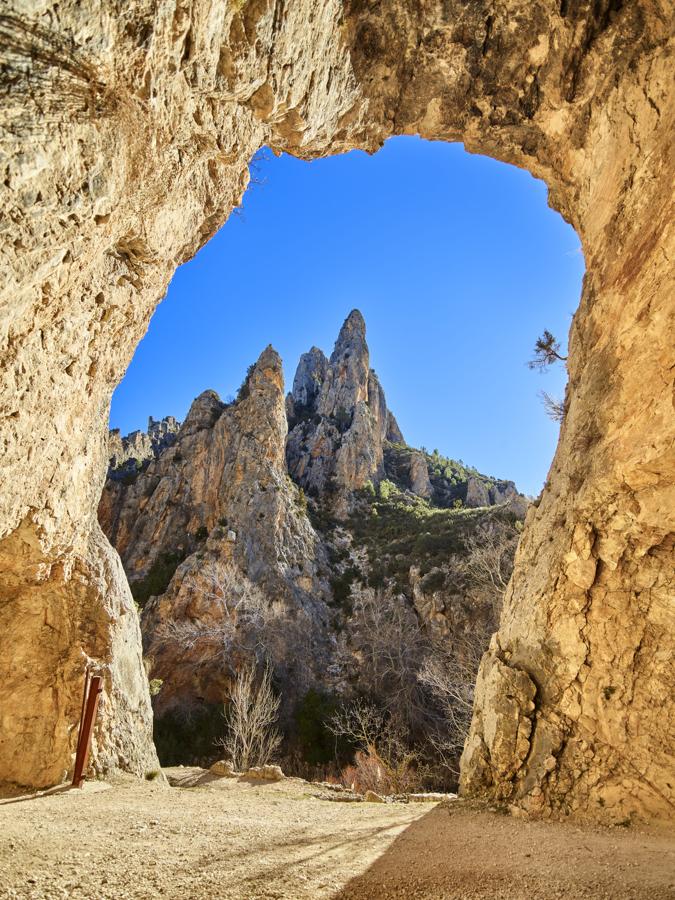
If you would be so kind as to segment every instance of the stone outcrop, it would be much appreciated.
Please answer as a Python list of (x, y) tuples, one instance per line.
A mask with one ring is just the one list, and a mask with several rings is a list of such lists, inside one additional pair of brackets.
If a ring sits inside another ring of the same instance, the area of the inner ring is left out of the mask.
[[(369, 4), (358, 0), (314, 0), (148, 5), (131, 0), (124, 8), (65, 0), (30, 7), (17, 1), (8, 5), (0, 22), (3, 51), (0, 327), (3, 492), (0, 498), (0, 630), (11, 650), (0, 657), (0, 778), (36, 784), (55, 782), (71, 765), (84, 659), (91, 654), (110, 676), (95, 753), (139, 773), (152, 753), (147, 689), (137, 646), (135, 616), (123, 579), (97, 529), (96, 507), (106, 472), (108, 403), (174, 271), (214, 233), (241, 199), (252, 154), (264, 144), (306, 159), (359, 147), (372, 152), (391, 134), (418, 133), (426, 139), (462, 140), (467, 148), (524, 167), (549, 185), (549, 202), (575, 226), (588, 264), (581, 303), (572, 325), (565, 423), (545, 491), (528, 519), (498, 637), (485, 664), (524, 672), (536, 687), (528, 752), (513, 775), (491, 758), (487, 721), (502, 729), (508, 677), (482, 693), (464, 766), (463, 791), (506, 796), (525, 809), (614, 819), (673, 816), (673, 591), (672, 330), (673, 182), (672, 10), (663, 0), (588, 3), (466, 2)], [(134, 643), (122, 665), (119, 645)]]
[(291, 429), (288, 439), (287, 458), (290, 475), (312, 496), (339, 495), (361, 488), (368, 481), (378, 482), (384, 475), (384, 443), (394, 421), (388, 412), (383, 389), (370, 365), (364, 318), (358, 310), (353, 310), (344, 322), (329, 361), (317, 347), (302, 356), (287, 403)]
[[(432, 489), (426, 460), (421, 453), (411, 454), (408, 475), (411, 491), (418, 496), (428, 498), (432, 495)], [(487, 503), (485, 505), (491, 505)]]
[[(319, 660), (327, 585), (317, 574), (322, 555), (318, 540), (299, 501), (298, 490), (287, 477), (284, 453), (287, 431), (281, 359), (269, 346), (251, 369), (235, 403), (224, 405), (213, 391), (204, 391), (193, 403), (173, 445), (167, 449), (129, 484), (109, 477), (101, 499), (99, 516), (103, 529), (120, 554), (134, 594), (145, 604), (142, 619), (145, 653), (150, 663), (150, 676), (164, 683), (154, 705), (157, 713), (192, 703), (196, 697), (213, 704), (222, 701), (227, 680), (233, 674), (232, 661), (224, 659), (207, 640), (189, 647), (164, 639), (167, 624), (199, 623), (204, 629), (223, 626), (223, 610), (217, 601), (234, 602), (229, 597), (214, 596), (213, 574), (234, 570), (263, 591), (268, 604), (282, 604), (287, 618), (303, 617), (316, 646), (313, 658), (293, 662), (290, 647), (284, 649), (282, 633), (274, 654), (297, 676), (292, 693), (302, 688), (299, 670)], [(294, 631), (280, 612), (276, 628)]]
[(174, 443), (180, 426), (179, 422), (172, 416), (168, 416), (158, 421), (149, 416), (147, 433), (137, 430), (123, 437), (118, 429), (112, 429), (109, 434), (109, 443), (108, 447), (109, 457), (109, 476), (120, 478), (131, 476), (151, 460), (157, 458), (162, 451)]
[(527, 509), (527, 500), (518, 492), (514, 483), (509, 481), (502, 481), (490, 482), (483, 478), (470, 475), (467, 482), (464, 502), (467, 507), (483, 507), (492, 505), (507, 504), (519, 515), (525, 516)]

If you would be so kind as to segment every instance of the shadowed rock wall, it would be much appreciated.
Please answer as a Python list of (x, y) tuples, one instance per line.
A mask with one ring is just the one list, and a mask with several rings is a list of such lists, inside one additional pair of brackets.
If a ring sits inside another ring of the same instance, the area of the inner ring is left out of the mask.
[(225, 220), (246, 187), (248, 159), (263, 144), (307, 158), (359, 147), (374, 151), (391, 134), (418, 133), (429, 139), (463, 140), (468, 149), (525, 167), (548, 183), (551, 203), (576, 227), (582, 241), (588, 272), (571, 335), (566, 418), (546, 489), (528, 521), (499, 633), (482, 667), (472, 732), (464, 756), (463, 790), (507, 798), (528, 809), (619, 819), (673, 814), (673, 615), (672, 296), (672, 102), (668, 102), (672, 6), (660, 0), (579, 2), (416, 0), (265, 0), (98, 3), (14, 1), (14, 12), (0, 17), (2, 69), (0, 332), (3, 490), (0, 499), (0, 630), (11, 652), (0, 654), (0, 778), (34, 784), (57, 782), (71, 763), (83, 660), (94, 657), (107, 671), (106, 692), (96, 744), (101, 767), (119, 766), (139, 772), (154, 759), (136, 617), (121, 570), (97, 529), (96, 506), (105, 474), (108, 403), (176, 266), (190, 258)]

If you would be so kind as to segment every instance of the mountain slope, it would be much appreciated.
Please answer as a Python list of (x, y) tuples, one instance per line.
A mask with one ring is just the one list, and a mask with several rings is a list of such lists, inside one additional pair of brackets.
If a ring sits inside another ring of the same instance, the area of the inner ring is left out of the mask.
[[(143, 606), (142, 627), (146, 659), (158, 691), (153, 702), (158, 719), (213, 709), (228, 695), (230, 681), (245, 664), (271, 664), (284, 699), (283, 724), (292, 736), (294, 717), (311, 690), (337, 697), (368, 695), (388, 707), (419, 691), (418, 673), (435, 645), (478, 635), (481, 641), (497, 625), (494, 587), (471, 575), (466, 561), (479, 543), (501, 539), (504, 574), (508, 575), (526, 502), (511, 482), (494, 480), (456, 461), (407, 446), (370, 362), (363, 317), (355, 309), (345, 321), (329, 359), (316, 346), (301, 357), (290, 394), (284, 397), (281, 359), (269, 346), (251, 368), (234, 403), (224, 404), (213, 391), (205, 391), (193, 403), (184, 423), (161, 429), (160, 441), (136, 433), (121, 443), (118, 433), (111, 437), (111, 467), (99, 508), (100, 524), (120, 554), (137, 602)], [(378, 659), (403, 642), (407, 656), (406, 671), (381, 673)], [(420, 730), (419, 716), (409, 711), (406, 727)]]

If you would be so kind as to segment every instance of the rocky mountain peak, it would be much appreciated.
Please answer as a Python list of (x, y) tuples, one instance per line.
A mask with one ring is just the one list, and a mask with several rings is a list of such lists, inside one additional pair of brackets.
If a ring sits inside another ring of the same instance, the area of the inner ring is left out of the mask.
[(193, 400), (180, 432), (181, 437), (193, 434), (205, 428), (211, 428), (217, 420), (225, 407), (217, 393), (212, 390), (205, 390)]
[(280, 354), (269, 344), (262, 352), (255, 364), (250, 367), (243, 385), (239, 393), (238, 400), (245, 400), (251, 395), (261, 394), (267, 396), (275, 403), (280, 400), (283, 404), (283, 389), (284, 391), (282, 362)]
[(314, 346), (301, 356), (294, 379), (292, 392), (290, 396), (292, 403), (299, 408), (305, 408), (314, 410), (318, 395), (325, 380), (328, 366), (328, 360), (322, 350)]
[(371, 368), (364, 316), (356, 308), (347, 317), (341, 328), (330, 360), (315, 346), (301, 357), (287, 405), (290, 432), (287, 448), (287, 460), (291, 476), (311, 494), (317, 496), (326, 492), (339, 494), (360, 488), (369, 480), (379, 481), (383, 474), (383, 445), (389, 426), (389, 417), (384, 393), (375, 373)]
[(343, 324), (330, 359), (317, 411), (324, 416), (344, 418), (345, 413), (352, 414), (357, 404), (362, 401), (368, 401), (368, 387), (370, 372), (369, 351), (366, 339), (366, 327), (362, 314), (357, 310), (353, 310)]
[(362, 314), (358, 309), (354, 309), (349, 314), (345, 320), (340, 330), (331, 359), (331, 363), (344, 352), (364, 348), (366, 353), (368, 352), (366, 341), (366, 325), (365, 320)]

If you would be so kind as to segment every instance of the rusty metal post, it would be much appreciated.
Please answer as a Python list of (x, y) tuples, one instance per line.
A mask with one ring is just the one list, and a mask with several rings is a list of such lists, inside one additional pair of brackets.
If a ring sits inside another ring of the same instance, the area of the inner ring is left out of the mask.
[(85, 711), (90, 679), (90, 668), (88, 664), (85, 669), (84, 685), (83, 692), (80, 717), (79, 721), (77, 747), (79, 748)]
[(86, 700), (84, 707), (84, 715), (81, 720), (76, 755), (75, 766), (72, 784), (76, 787), (82, 787), (84, 780), (84, 773), (88, 759), (92, 733), (98, 706), (99, 696), (102, 691), (102, 677), (96, 675), (89, 678), (89, 673), (87, 672), (88, 691), (85, 683)]

